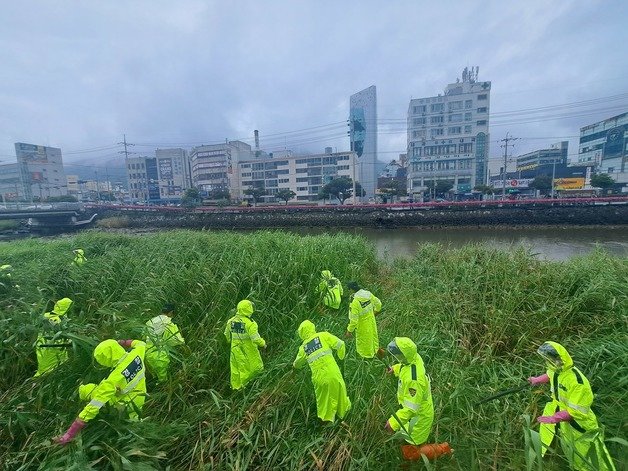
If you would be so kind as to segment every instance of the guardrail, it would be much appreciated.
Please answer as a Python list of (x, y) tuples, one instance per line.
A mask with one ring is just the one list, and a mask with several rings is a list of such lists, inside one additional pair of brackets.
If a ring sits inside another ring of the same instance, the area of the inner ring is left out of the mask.
[(175, 213), (258, 213), (296, 211), (302, 212), (331, 210), (336, 211), (367, 210), (393, 210), (397, 211), (421, 209), (462, 209), (518, 207), (585, 206), (615, 204), (628, 204), (628, 197), (598, 197), (595, 198), (528, 199), (516, 200), (475, 200), (455, 202), (451, 201), (418, 203), (361, 204), (355, 205), (334, 205), (330, 204), (313, 206), (297, 205), (282, 205), (249, 207), (235, 206), (213, 207), (197, 207), (193, 208), (150, 205), (123, 205), (85, 204), (85, 209), (105, 209), (119, 211)]

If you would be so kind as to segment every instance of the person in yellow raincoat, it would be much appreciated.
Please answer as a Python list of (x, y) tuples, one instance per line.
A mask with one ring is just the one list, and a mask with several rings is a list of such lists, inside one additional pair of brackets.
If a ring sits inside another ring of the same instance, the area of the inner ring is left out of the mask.
[(72, 263), (74, 267), (81, 267), (87, 260), (84, 254), (84, 250), (80, 248), (72, 250), (75, 256), (75, 257)]
[(68, 360), (68, 349), (73, 346), (70, 341), (62, 336), (63, 327), (62, 320), (72, 306), (73, 302), (70, 298), (62, 298), (56, 302), (52, 311), (44, 314), (44, 322), (42, 330), (39, 334), (35, 344), (36, 355), (38, 367), (35, 377), (40, 376), (53, 370)]
[[(99, 364), (113, 369), (107, 377), (100, 382), (96, 388), (90, 391), (86, 388), (82, 390), (85, 398), (90, 398), (90, 402), (84, 407), (67, 431), (62, 436), (53, 438), (55, 442), (62, 445), (69, 443), (89, 422), (96, 417), (103, 406), (108, 403), (123, 404), (131, 420), (138, 420), (145, 400), (146, 393), (145, 370), (144, 360), (146, 347), (145, 342), (138, 340), (117, 340), (109, 339), (98, 344), (94, 351), (93, 356)], [(131, 348), (127, 353), (126, 348)]]
[(379, 343), (377, 327), (375, 316), (381, 309), (382, 305), (380, 300), (369, 291), (361, 288), (354, 280), (346, 284), (352, 294), (352, 298), (349, 308), (349, 323), (347, 329), (346, 336), (350, 337), (353, 331), (356, 330), (356, 348), (359, 355), (365, 358), (373, 358), (379, 348)]
[(557, 423), (560, 431), (561, 446), (573, 470), (598, 470), (605, 471), (616, 470), (612, 460), (605, 446), (603, 435), (591, 406), (594, 398), (588, 379), (574, 366), (572, 358), (564, 347), (556, 342), (549, 341), (542, 344), (537, 351), (546, 361), (548, 371), (544, 375), (528, 378), (528, 382), (533, 385), (550, 383), (551, 401), (546, 404), (542, 415), (536, 419), (540, 424), (540, 436), (542, 444), (542, 453), (544, 456), (557, 433)]
[(166, 381), (170, 360), (170, 349), (177, 346), (185, 343), (177, 325), (171, 319), (175, 312), (175, 308), (173, 304), (165, 304), (162, 310), (162, 314), (154, 317), (146, 323), (146, 363), (149, 371), (157, 377), (159, 383)]
[(236, 315), (228, 320), (224, 332), (226, 339), (231, 344), (230, 351), (230, 379), (232, 389), (239, 390), (245, 386), (258, 374), (265, 368), (258, 348), (266, 348), (266, 341), (259, 335), (257, 323), (250, 318), (254, 311), (254, 306), (252, 302), (248, 300), (243, 300), (238, 303), (236, 311)]
[(431, 392), (430, 380), (426, 373), (423, 360), (418, 353), (416, 344), (410, 339), (406, 337), (396, 337), (388, 344), (387, 351), (392, 354), (398, 362), (387, 370), (388, 374), (394, 374), (398, 379), (397, 399), (401, 408), (387, 420), (385, 427), (390, 433), (402, 429), (405, 433), (405, 439), (409, 444), (420, 445), (426, 442), (431, 430), (434, 417), (434, 410)]
[(297, 332), (302, 342), (293, 364), (294, 369), (302, 368), (306, 363), (310, 366), (316, 399), (318, 417), (323, 421), (334, 421), (336, 416), (342, 419), (351, 408), (351, 401), (347, 395), (345, 382), (333, 355), (333, 350), (335, 350), (339, 359), (343, 360), (345, 356), (345, 343), (337, 337), (327, 332), (316, 332), (315, 326), (310, 320), (305, 320), (299, 326)]
[(341, 303), (343, 292), (343, 288), (341, 282), (335, 277), (332, 274), (329, 270), (324, 270), (320, 273), (322, 278), (317, 288), (318, 294), (319, 292), (322, 297), (323, 304), (328, 307), (334, 309), (339, 309)]

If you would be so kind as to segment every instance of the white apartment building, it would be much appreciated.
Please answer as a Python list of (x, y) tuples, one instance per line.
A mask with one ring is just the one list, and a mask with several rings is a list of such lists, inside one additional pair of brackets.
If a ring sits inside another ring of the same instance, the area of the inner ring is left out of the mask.
[(44, 146), (22, 143), (15, 143), (17, 162), (25, 200), (33, 201), (33, 198), (38, 198), (42, 201), (51, 196), (56, 196), (67, 195), (67, 181), (63, 165), (61, 149)]
[(569, 166), (592, 166), (594, 171), (610, 175), (617, 183), (628, 183), (628, 113), (624, 113), (584, 127), (580, 129), (579, 150), (578, 155), (569, 159)]
[(461, 81), (447, 85), (443, 95), (410, 100), (407, 119), (408, 193), (412, 194), (427, 191), (427, 185), (442, 180), (452, 183), (454, 191), (460, 193), (470, 192), (476, 185), (485, 184), (487, 179), (489, 148), (489, 123), (491, 82), (478, 82), (478, 67), (464, 70)]
[(190, 168), (187, 153), (187, 151), (181, 148), (172, 148), (168, 149), (155, 149), (156, 162), (158, 173), (158, 182), (160, 201), (179, 201), (182, 197), (186, 189), (191, 188)]
[(126, 159), (126, 166), (129, 190), (129, 196), (132, 201), (146, 201), (148, 198), (148, 183), (146, 169), (146, 157), (134, 157)]
[(239, 194), (240, 183), (238, 179), (236, 168), (239, 162), (252, 159), (254, 154), (250, 145), (240, 141), (230, 141), (222, 144), (197, 146), (191, 150), (189, 158), (192, 186), (198, 188), (204, 196), (210, 196), (213, 191), (230, 191), (232, 198), (237, 198)]
[(236, 169), (241, 183), (237, 196), (240, 200), (245, 198), (244, 190), (251, 188), (264, 188), (268, 195), (265, 199), (269, 201), (273, 200), (273, 196), (281, 189), (290, 189), (296, 193), (295, 201), (317, 201), (319, 191), (323, 186), (334, 178), (342, 176), (350, 177), (355, 182), (355, 176), (357, 157), (356, 152), (338, 152), (309, 155), (286, 155), (281, 157), (244, 161), (240, 162)]

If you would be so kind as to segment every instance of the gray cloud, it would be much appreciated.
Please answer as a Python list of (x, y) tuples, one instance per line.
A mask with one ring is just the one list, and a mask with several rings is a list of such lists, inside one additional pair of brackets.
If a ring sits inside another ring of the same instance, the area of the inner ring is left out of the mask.
[[(373, 84), (377, 85), (380, 123), (380, 158), (387, 161), (405, 148), (405, 119), (409, 98), (436, 95), (468, 65), (480, 65), (480, 79), (493, 81), (492, 113), (562, 104), (627, 92), (628, 63), (624, 52), (628, 34), (624, 25), (628, 4), (620, 1), (535, 1), (524, 2), (478, 1), (410, 2), (255, 1), (211, 2), (197, 1), (77, 2), (12, 2), (4, 6), (0, 24), (0, 160), (10, 160), (16, 140), (62, 147), (67, 160), (92, 157), (95, 162), (115, 157), (118, 148), (85, 154), (69, 154), (73, 150), (109, 146), (121, 140), (124, 132), (139, 152), (149, 154), (156, 145), (180, 144), (184, 146), (237, 138), (252, 138), (252, 129), (259, 129), (265, 146), (272, 149), (286, 147), (313, 152), (327, 145), (348, 148), (343, 122), (348, 116), (348, 95)], [(586, 116), (580, 107), (567, 109), (561, 119), (523, 123), (523, 114), (504, 127), (505, 118), (492, 117), (491, 141), (501, 139), (507, 131), (522, 138), (552, 138), (519, 140), (514, 153), (527, 151), (579, 132), (579, 126), (620, 113), (619, 104), (628, 110), (628, 100), (584, 108), (593, 112)], [(331, 123), (340, 124), (279, 136), (269, 135), (287, 131), (295, 131)], [(500, 155), (498, 144), (491, 144), (491, 157)], [(545, 115), (531, 115), (529, 122)]]

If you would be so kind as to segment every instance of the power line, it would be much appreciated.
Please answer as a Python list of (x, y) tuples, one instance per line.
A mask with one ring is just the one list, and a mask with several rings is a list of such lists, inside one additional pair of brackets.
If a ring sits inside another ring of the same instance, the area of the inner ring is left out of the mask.
[(506, 196), (505, 184), (506, 180), (506, 175), (507, 159), (508, 147), (510, 146), (514, 147), (514, 144), (509, 144), (509, 140), (510, 141), (518, 140), (518, 138), (513, 137), (509, 137), (509, 133), (507, 131), (505, 139), (500, 140), (505, 143), (500, 147), (504, 148), (504, 162), (502, 182), (503, 186), (502, 191), (502, 200), (505, 200)]

